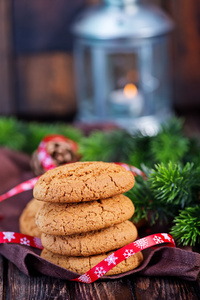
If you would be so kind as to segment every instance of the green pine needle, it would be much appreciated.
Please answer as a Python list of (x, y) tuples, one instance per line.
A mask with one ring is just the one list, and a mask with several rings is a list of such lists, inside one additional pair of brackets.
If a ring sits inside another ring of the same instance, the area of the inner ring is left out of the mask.
[(153, 167), (154, 163), (156, 162), (154, 158), (153, 156), (152, 158), (151, 152), (147, 150), (148, 148), (149, 150), (150, 146), (151, 137), (147, 136), (144, 136), (139, 133), (131, 137), (133, 138), (134, 144), (129, 154), (128, 161), (129, 164), (139, 168), (144, 164), (148, 167)]
[(135, 184), (133, 188), (126, 193), (126, 194), (132, 201), (135, 207), (135, 212), (132, 219), (133, 222), (138, 222), (143, 219), (147, 219), (151, 226), (157, 222), (155, 221), (159, 221), (159, 224), (162, 224), (163, 222), (167, 223), (169, 218), (173, 217), (173, 209), (170, 210), (167, 205), (168, 204), (163, 205), (165, 204), (160, 203), (159, 199), (156, 199), (152, 193), (151, 188), (151, 184), (149, 180), (144, 180), (142, 176), (138, 176), (136, 177), (135, 178)]
[(156, 136), (151, 139), (150, 149), (154, 158), (156, 162), (168, 163), (169, 161), (176, 162), (181, 161), (186, 154), (189, 148), (189, 139), (184, 136), (183, 131), (183, 121), (180, 119), (173, 119), (169, 121), (169, 122), (162, 125), (160, 131)]
[(134, 135), (132, 135), (123, 130), (115, 129), (117, 130), (108, 131), (104, 132), (100, 131), (93, 131), (90, 136), (82, 139), (80, 143), (80, 152), (83, 161), (105, 161), (109, 162), (111, 161), (120, 162), (124, 162), (135, 166), (140, 167), (142, 163), (152, 166), (154, 162), (150, 156), (150, 152), (146, 150), (149, 146), (149, 141), (150, 137), (145, 137), (138, 133)]
[(188, 207), (181, 211), (179, 215), (174, 219), (173, 223), (175, 223), (175, 224), (171, 229), (170, 233), (173, 237), (178, 243), (178, 244), (182, 244), (185, 246), (195, 246), (195, 245), (200, 243), (200, 205), (193, 207)]
[(0, 120), (0, 146), (8, 147), (14, 150), (18, 150), (18, 151), (22, 150), (26, 143), (26, 137), (24, 129), (23, 124), (16, 119), (15, 118), (11, 118), (1, 117)]
[(25, 146), (23, 150), (26, 152), (31, 154), (38, 146), (41, 141), (46, 135), (53, 134), (60, 134), (65, 136), (77, 142), (83, 137), (82, 131), (72, 126), (61, 123), (53, 123), (55, 124), (47, 123), (31, 122), (26, 124), (27, 136), (27, 141)]
[(166, 203), (176, 206), (180, 209), (190, 205), (198, 200), (198, 191), (200, 187), (200, 169), (196, 169), (192, 163), (188, 163), (183, 167), (179, 164), (174, 164), (176, 163), (169, 162), (167, 166), (161, 163), (162, 164), (155, 165), (155, 168), (150, 175), (151, 189), (153, 194), (155, 198), (159, 199), (161, 203), (165, 204)]
[(138, 222), (142, 219), (148, 219), (148, 215), (152, 208), (151, 205), (150, 199), (152, 199), (152, 197), (148, 182), (148, 181), (143, 179), (141, 176), (137, 176), (136, 178), (135, 176), (135, 184), (133, 188), (127, 192), (125, 193), (127, 197), (129, 197), (132, 201), (135, 207), (135, 212), (131, 221)]
[(131, 135), (123, 130), (114, 130), (105, 132), (99, 131), (93, 131), (88, 138), (87, 136), (81, 140), (79, 145), (80, 147), (80, 152), (83, 161), (102, 161), (109, 162), (113, 161), (117, 162), (119, 161), (123, 162), (127, 162), (130, 153), (134, 147), (135, 142)]

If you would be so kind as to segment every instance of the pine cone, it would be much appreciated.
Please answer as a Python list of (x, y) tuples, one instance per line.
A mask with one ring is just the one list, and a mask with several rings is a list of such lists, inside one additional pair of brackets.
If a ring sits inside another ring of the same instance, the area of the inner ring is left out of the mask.
[[(79, 156), (73, 151), (70, 143), (63, 141), (49, 141), (46, 146), (46, 150), (47, 152), (52, 158), (56, 166), (60, 166), (61, 165), (79, 160)], [(31, 167), (35, 175), (38, 176), (44, 173), (45, 171), (41, 164), (41, 163), (38, 157), (37, 150), (34, 152), (32, 156), (31, 163)]]

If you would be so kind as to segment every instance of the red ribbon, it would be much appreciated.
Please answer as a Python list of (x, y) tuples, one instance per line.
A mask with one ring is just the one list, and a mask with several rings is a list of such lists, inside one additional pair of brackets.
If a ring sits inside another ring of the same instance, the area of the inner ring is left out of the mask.
[[(176, 247), (172, 236), (166, 233), (160, 233), (156, 234), (153, 234), (149, 236), (139, 239), (134, 242), (127, 245), (121, 248), (107, 257), (91, 269), (84, 274), (70, 281), (75, 281), (85, 283), (91, 283), (95, 281), (107, 273), (111, 269), (118, 264), (124, 260), (130, 257), (138, 252), (151, 247), (159, 245), (159, 244), (168, 243), (170, 247)], [(44, 249), (39, 238), (14, 232), (10, 232), (0, 232), (0, 244), (5, 243), (14, 243), (32, 247), (39, 249)]]
[(35, 177), (35, 178), (30, 179), (18, 185), (11, 189), (7, 192), (1, 195), (0, 196), (0, 202), (8, 198), (20, 193), (28, 190), (33, 189), (34, 186), (39, 177)]
[(121, 248), (107, 257), (87, 272), (79, 277), (72, 280), (73, 281), (75, 281), (87, 283), (91, 283), (95, 281), (104, 275), (111, 269), (116, 265), (118, 264), (127, 258), (130, 257), (140, 251), (159, 244), (168, 243), (170, 247), (175, 247), (175, 243), (171, 235), (170, 235), (166, 233), (159, 233), (157, 234), (153, 234), (149, 236), (140, 239)]
[(138, 175), (143, 177), (143, 179), (147, 180), (147, 178), (146, 174), (139, 169), (133, 166), (129, 165), (125, 163), (117, 162), (114, 163), (117, 164), (123, 167), (129, 171), (130, 171), (132, 172), (134, 176), (138, 176)]
[(39, 249), (43, 249), (40, 238), (35, 237), (19, 233), (15, 232), (6, 231), (4, 232), (0, 232), (0, 244), (5, 243), (14, 243), (28, 246), (33, 247)]

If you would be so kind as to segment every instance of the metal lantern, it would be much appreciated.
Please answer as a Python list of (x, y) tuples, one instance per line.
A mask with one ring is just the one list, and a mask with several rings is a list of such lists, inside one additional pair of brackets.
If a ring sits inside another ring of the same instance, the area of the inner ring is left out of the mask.
[(102, 5), (88, 8), (76, 21), (73, 25), (75, 69), (78, 105), (78, 120), (85, 122), (113, 122), (130, 131), (137, 129), (143, 130), (148, 134), (152, 134), (157, 128), (159, 124), (171, 114), (171, 90), (170, 77), (169, 34), (173, 28), (173, 22), (158, 8), (152, 5), (144, 4), (138, 0), (105, 0)]

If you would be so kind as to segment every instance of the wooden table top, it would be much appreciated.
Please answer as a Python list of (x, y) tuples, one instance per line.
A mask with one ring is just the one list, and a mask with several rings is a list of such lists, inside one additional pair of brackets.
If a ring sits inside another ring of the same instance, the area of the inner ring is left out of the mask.
[(78, 299), (93, 300), (120, 300), (139, 299), (143, 300), (147, 299), (150, 300), (159, 299), (193, 300), (200, 299), (200, 275), (197, 280), (198, 281), (193, 282), (181, 280), (177, 278), (167, 277), (144, 277), (136, 275), (127, 276), (117, 280), (112, 280), (98, 281), (91, 284), (77, 283), (46, 276), (33, 276), (29, 277), (21, 272), (18, 268), (9, 261), (0, 255), (0, 300), (37, 299), (37, 300), (52, 299), (57, 299), (74, 300)]

